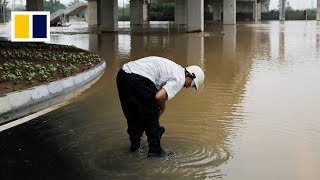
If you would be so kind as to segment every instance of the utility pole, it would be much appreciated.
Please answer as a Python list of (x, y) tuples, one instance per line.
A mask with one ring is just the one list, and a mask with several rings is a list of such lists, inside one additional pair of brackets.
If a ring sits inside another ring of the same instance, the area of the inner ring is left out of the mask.
[(279, 15), (279, 20), (281, 21), (285, 21), (285, 8), (286, 0), (280, 0)]

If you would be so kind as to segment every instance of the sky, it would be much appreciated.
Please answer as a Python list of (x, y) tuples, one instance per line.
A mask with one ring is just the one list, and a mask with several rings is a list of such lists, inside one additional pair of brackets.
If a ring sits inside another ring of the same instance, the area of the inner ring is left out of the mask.
[(68, 4), (74, 0), (60, 0), (60, 2), (67, 5)]
[[(294, 9), (301, 9), (312, 8), (310, 7), (316, 8), (316, 1), (318, 0), (287, 0)], [(278, 3), (279, 0), (270, 0), (270, 9), (277, 9)], [(129, 0), (118, 0), (119, 7), (120, 6), (122, 6), (123, 2), (128, 4)], [(73, 1), (74, 0), (60, 0), (60, 2), (67, 5), (69, 3)], [(9, 2), (12, 2), (14, 0), (9, 0)], [(23, 0), (25, 5), (26, 0)], [(20, 0), (16, 0), (18, 1)]]
[[(300, 9), (313, 8), (311, 7), (316, 8), (317, 2), (316, 4), (317, 0), (287, 0), (290, 4), (290, 6), (294, 9)], [(279, 0), (270, 0), (270, 9), (276, 9), (278, 8), (278, 4)]]

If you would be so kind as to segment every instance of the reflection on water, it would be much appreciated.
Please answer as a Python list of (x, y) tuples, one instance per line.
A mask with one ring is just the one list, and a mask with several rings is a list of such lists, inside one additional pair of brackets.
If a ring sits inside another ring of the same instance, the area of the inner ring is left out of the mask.
[[(317, 170), (320, 164), (320, 132), (318, 107), (320, 87), (320, 60), (319, 44), (320, 25), (315, 22), (275, 22), (255, 24), (239, 24), (235, 26), (207, 25), (205, 33), (178, 33), (165, 31), (161, 33), (146, 33), (145, 28), (135, 29), (131, 33), (125, 32), (100, 34), (52, 35), (51, 43), (70, 44), (97, 53), (107, 61), (107, 71), (100, 80), (69, 105), (15, 128), (6, 131), (0, 134), (0, 141), (5, 146), (0, 147), (0, 168), (7, 170), (0, 177), (19, 177), (16, 171), (24, 172), (24, 177), (34, 179), (43, 177), (51, 179), (67, 178), (71, 179), (158, 178), (170, 179), (195, 178), (252, 179), (320, 179), (320, 174)], [(184, 89), (167, 105), (167, 110), (159, 122), (167, 128), (162, 141), (164, 147), (173, 151), (175, 156), (164, 158), (147, 158), (147, 142), (145, 136), (142, 142), (144, 147), (137, 153), (130, 153), (128, 137), (126, 133), (126, 122), (122, 113), (115, 83), (116, 73), (125, 62), (150, 55), (156, 55), (169, 58), (184, 66), (195, 64), (204, 67), (206, 76), (205, 88), (199, 96), (193, 97), (188, 90)]]

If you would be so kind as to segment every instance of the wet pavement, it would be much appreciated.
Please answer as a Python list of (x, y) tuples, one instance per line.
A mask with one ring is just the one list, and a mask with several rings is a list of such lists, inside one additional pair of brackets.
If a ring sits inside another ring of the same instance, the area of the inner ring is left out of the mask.
[[(55, 43), (73, 45), (99, 54), (107, 63), (107, 70), (100, 80), (66, 106), (37, 118), (29, 122), (0, 133), (0, 179), (134, 179), (192, 179), (196, 178), (248, 179), (285, 179), (292, 180), (299, 179), (318, 180), (320, 176), (318, 169), (320, 165), (320, 116), (319, 112), (320, 92), (320, 24), (315, 21), (289, 21), (284, 22), (240, 23), (236, 26), (224, 26), (216, 24), (206, 25), (206, 33), (177, 33), (177, 29), (172, 30), (163, 23), (157, 30), (147, 31), (145, 27), (135, 29), (131, 32), (126, 30), (117, 33), (93, 34), (52, 34), (50, 43)], [(167, 104), (167, 110), (159, 122), (167, 128), (162, 140), (163, 147), (173, 151), (175, 155), (167, 158), (147, 158), (147, 142), (144, 136), (142, 150), (130, 154), (128, 136), (126, 132), (126, 122), (121, 110), (115, 81), (117, 72), (125, 62), (150, 55), (166, 57), (184, 66), (195, 64), (204, 68), (206, 76), (205, 88), (199, 96), (194, 97), (189, 90), (184, 89)]]

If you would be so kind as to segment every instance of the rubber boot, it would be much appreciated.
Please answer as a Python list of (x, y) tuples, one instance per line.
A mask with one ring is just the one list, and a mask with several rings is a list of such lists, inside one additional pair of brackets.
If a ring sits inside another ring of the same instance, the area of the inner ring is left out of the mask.
[(160, 130), (160, 138), (161, 140), (163, 133), (164, 135), (165, 130), (166, 129), (162, 126), (161, 125), (159, 132)]
[(133, 152), (134, 152), (141, 147), (140, 141), (139, 143), (131, 143), (130, 147), (130, 151)]
[(164, 157), (174, 154), (170, 151), (167, 151), (161, 148), (160, 141), (161, 138), (163, 133), (165, 132), (165, 128), (164, 127), (160, 127), (156, 132), (156, 136), (155, 136), (152, 138), (148, 139), (149, 145), (148, 157)]
[(173, 154), (171, 151), (169, 151), (162, 149), (160, 145), (158, 146), (149, 146), (148, 157), (164, 157), (169, 156)]
[(130, 136), (130, 140), (131, 144), (130, 147), (130, 151), (133, 152), (140, 148), (141, 147), (142, 147), (140, 143), (142, 134), (143, 134), (143, 131), (139, 132), (134, 131), (134, 133), (129, 131), (128, 129), (127, 131)]

